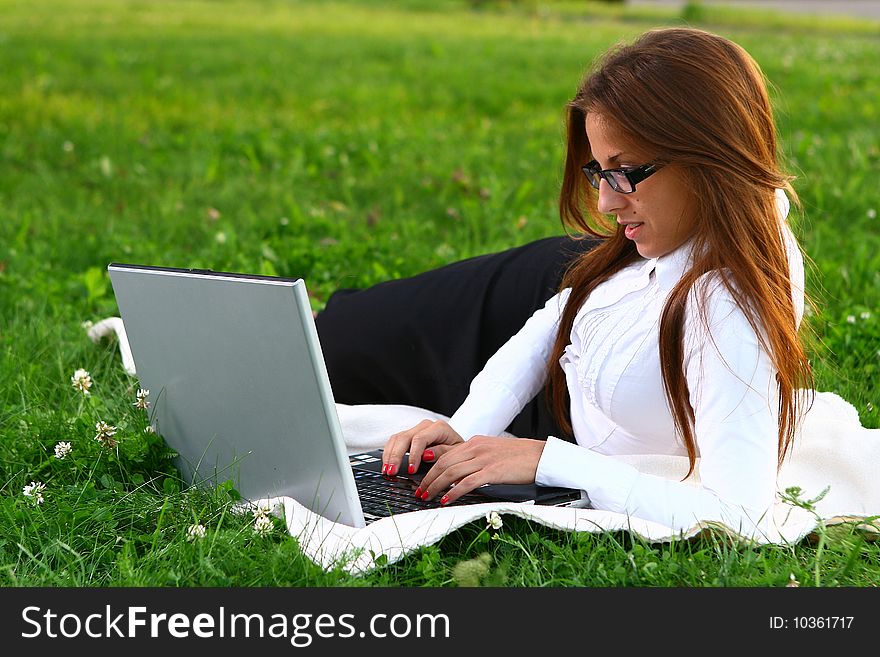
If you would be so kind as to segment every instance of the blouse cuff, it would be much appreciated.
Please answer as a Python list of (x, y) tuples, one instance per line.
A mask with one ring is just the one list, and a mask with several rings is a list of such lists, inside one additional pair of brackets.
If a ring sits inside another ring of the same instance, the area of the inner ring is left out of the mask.
[(549, 436), (538, 464), (536, 475), (536, 483), (540, 485), (564, 487), (584, 490), (595, 507), (617, 512), (626, 512), (626, 502), (638, 479), (640, 473), (634, 468), (605, 455), (599, 454), (581, 446)]

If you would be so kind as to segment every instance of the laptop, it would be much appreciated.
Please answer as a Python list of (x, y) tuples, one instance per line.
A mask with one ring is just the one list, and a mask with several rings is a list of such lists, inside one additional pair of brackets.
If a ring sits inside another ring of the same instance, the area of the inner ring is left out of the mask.
[[(230, 480), (245, 500), (288, 495), (325, 518), (357, 528), (392, 514), (439, 506), (437, 500), (421, 501), (412, 494), (425, 472), (388, 478), (381, 474), (381, 451), (348, 455), (304, 280), (223, 272), (110, 263), (108, 270), (141, 387), (150, 391), (150, 424), (177, 454), (176, 466), (189, 485), (214, 486)], [(542, 504), (583, 506), (587, 503), (581, 491), (532, 485), (487, 485), (455, 501), (464, 504), (494, 501), (515, 501)]]

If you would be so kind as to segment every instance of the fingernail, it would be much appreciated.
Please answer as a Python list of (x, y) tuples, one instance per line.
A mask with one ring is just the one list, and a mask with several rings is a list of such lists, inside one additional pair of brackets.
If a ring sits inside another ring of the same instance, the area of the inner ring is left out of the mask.
[(429, 494), (427, 490), (425, 491), (424, 491), (421, 497), (422, 500), (427, 500), (429, 496)]
[(389, 464), (387, 473), (389, 476), (393, 476), (395, 474), (396, 470), (396, 466), (392, 464)]
[(414, 495), (418, 498), (420, 498), (422, 493), (421, 488), (419, 487), (416, 488)]
[(422, 458), (426, 461), (430, 461), (434, 460), (435, 456), (433, 450), (424, 450)]
[(448, 495), (444, 495), (440, 500), (440, 504), (444, 506), (447, 502), (448, 504), (449, 499)]
[(408, 469), (408, 473), (411, 474), (415, 473), (415, 468), (414, 464), (409, 464)]
[(382, 469), (382, 474), (386, 474), (388, 473), (389, 465), (390, 464), (383, 464)]

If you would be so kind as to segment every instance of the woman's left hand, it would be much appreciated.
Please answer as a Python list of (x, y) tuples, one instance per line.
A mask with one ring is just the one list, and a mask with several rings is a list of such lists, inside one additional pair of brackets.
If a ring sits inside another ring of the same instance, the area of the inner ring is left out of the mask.
[(424, 477), (416, 493), (421, 499), (428, 500), (445, 491), (440, 500), (441, 504), (447, 504), (484, 484), (517, 484), (534, 482), (538, 464), (546, 441), (520, 438), (507, 438), (488, 436), (474, 436), (466, 442), (456, 445), (442, 454)]

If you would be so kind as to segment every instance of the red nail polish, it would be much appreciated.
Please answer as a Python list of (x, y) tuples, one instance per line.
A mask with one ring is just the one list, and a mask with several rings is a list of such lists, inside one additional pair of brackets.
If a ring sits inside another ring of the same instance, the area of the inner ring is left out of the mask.
[(426, 489), (422, 494), (421, 499), (423, 500), (427, 500), (429, 497), (429, 493)]
[(383, 475), (388, 473), (389, 464), (383, 464), (382, 469), (382, 473)]
[(418, 498), (420, 498), (422, 493), (421, 488), (419, 487), (416, 488), (414, 495)]
[(408, 473), (411, 474), (415, 473), (415, 467), (413, 464), (409, 464), (408, 469)]
[(440, 500), (440, 504), (443, 505), (447, 504), (449, 502), (449, 498), (448, 495), (444, 495)]
[(433, 450), (424, 450), (422, 458), (426, 461), (433, 461), (435, 457)]

